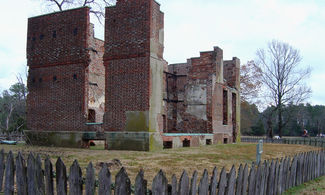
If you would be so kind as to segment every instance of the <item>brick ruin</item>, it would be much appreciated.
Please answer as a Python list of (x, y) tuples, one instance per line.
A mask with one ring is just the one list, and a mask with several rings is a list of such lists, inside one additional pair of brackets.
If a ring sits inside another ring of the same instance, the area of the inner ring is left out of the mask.
[(104, 140), (108, 149), (145, 150), (156, 150), (164, 148), (235, 142), (239, 131), (239, 71), (240, 63), (238, 58), (227, 61), (223, 61), (223, 51), (217, 47), (210, 51), (200, 53), (200, 57), (191, 58), (185, 63), (169, 65), (163, 58), (164, 44), (164, 15), (160, 10), (160, 5), (153, 0), (118, 0), (115, 6), (106, 8), (105, 19), (105, 42), (94, 37), (93, 25), (89, 21), (89, 8), (85, 7), (29, 18), (28, 23), (27, 54), (27, 63), (29, 67), (28, 84), (29, 92), (27, 100), (27, 122), (28, 130), (25, 131), (31, 143), (42, 145), (53, 145), (75, 147), (86, 147), (91, 140)]

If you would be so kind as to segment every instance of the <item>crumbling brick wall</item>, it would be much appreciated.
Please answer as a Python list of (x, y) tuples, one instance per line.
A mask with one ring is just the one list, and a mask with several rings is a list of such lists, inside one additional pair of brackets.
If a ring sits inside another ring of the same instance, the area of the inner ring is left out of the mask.
[(198, 133), (212, 133), (212, 93), (216, 78), (220, 76), (216, 74), (222, 71), (220, 70), (222, 57), (222, 50), (216, 47), (215, 50), (210, 52), (201, 52), (199, 58), (192, 58), (187, 61), (187, 63), (170, 65), (169, 68), (169, 72), (174, 74), (174, 76), (170, 76), (169, 83), (177, 82), (176, 87), (169, 87), (170, 94), (173, 95), (174, 101), (170, 101), (168, 105), (168, 125), (169, 123), (168, 132), (175, 132)]
[[(139, 0), (135, 1), (119, 0), (114, 7), (106, 7), (105, 36), (105, 49), (104, 60), (106, 79), (104, 127), (105, 131), (122, 131), (126, 130), (135, 131), (148, 131), (149, 127), (149, 119), (153, 122), (161, 121), (161, 115), (159, 119), (151, 114), (153, 112), (153, 103), (159, 105), (162, 100), (162, 86), (160, 92), (154, 87), (156, 81), (162, 82), (163, 75), (158, 72), (152, 73), (153, 68), (159, 68), (159, 72), (162, 68), (163, 56), (163, 26), (163, 13), (160, 11), (159, 4), (152, 0)], [(161, 93), (158, 98), (157, 102), (152, 102), (154, 97), (157, 93)], [(128, 120), (131, 125), (128, 127)]]
[[(221, 141), (224, 138), (228, 139), (232, 137), (234, 132), (238, 130), (236, 125), (238, 121), (236, 117), (238, 107), (237, 104), (238, 98), (237, 94), (239, 93), (237, 86), (239, 86), (239, 60), (236, 58), (230, 61), (223, 61), (223, 51), (216, 46), (213, 51), (201, 52), (200, 57), (187, 59), (187, 63), (169, 65), (169, 72), (167, 75), (167, 81), (168, 85), (166, 89), (168, 96), (167, 100), (168, 104), (168, 128), (166, 132), (181, 133), (208, 133), (221, 134), (214, 139)], [(229, 142), (233, 141), (229, 139)]]
[(86, 129), (85, 123), (87, 122), (89, 83), (89, 71), (88, 67), (91, 60), (91, 51), (89, 51), (90, 37), (89, 8), (85, 7), (76, 9), (29, 18), (28, 23), (27, 54), (27, 63), (29, 67), (28, 85), (29, 93), (27, 99), (27, 123), (28, 129), (33, 130), (66, 131), (82, 131)]

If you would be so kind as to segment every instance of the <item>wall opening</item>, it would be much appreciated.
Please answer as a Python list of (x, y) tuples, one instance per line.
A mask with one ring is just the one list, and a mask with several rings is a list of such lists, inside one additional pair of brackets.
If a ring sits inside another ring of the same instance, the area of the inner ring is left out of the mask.
[(106, 140), (89, 140), (89, 149), (94, 150), (105, 150), (106, 146)]
[(92, 140), (89, 141), (89, 146), (96, 146), (95, 142)]
[(227, 90), (223, 90), (223, 125), (227, 125), (228, 123), (228, 95)]
[(206, 145), (211, 145), (212, 144), (212, 140), (210, 139), (206, 139)]
[(183, 141), (183, 147), (190, 147), (190, 140), (189, 140), (185, 138)]
[(166, 115), (162, 115), (163, 121), (163, 132), (167, 132), (167, 122)]
[(236, 120), (237, 111), (236, 113), (237, 101), (237, 95), (234, 93), (232, 93), (232, 117), (233, 133), (232, 131), (233, 137), (233, 143), (237, 142), (236, 141), (237, 135), (237, 124), (236, 122), (237, 118)]
[(163, 144), (163, 149), (169, 149), (173, 147), (173, 142), (171, 141), (164, 141)]
[(96, 114), (95, 110), (91, 109), (88, 110), (88, 115), (87, 122), (90, 123), (95, 123), (96, 121)]
[(227, 144), (228, 142), (228, 138), (224, 138), (223, 140), (225, 141), (222, 143)]

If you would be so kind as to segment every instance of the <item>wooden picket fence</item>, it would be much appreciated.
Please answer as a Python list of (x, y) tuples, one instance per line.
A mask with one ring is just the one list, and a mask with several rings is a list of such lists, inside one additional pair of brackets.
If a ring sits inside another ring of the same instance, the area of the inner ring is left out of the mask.
[[(11, 195), (15, 193), (23, 195), (44, 195), (42, 194), (52, 195), (56, 192), (57, 194), (62, 195), (68, 194), (73, 195), (92, 195), (96, 194), (103, 195), (127, 195), (131, 194), (142, 195), (148, 194), (159, 195), (174, 195), (178, 194), (185, 195), (203, 195), (214, 194), (223, 195), (246, 194), (250, 195), (261, 194), (271, 195), (276, 194), (282, 194), (285, 190), (324, 175), (325, 171), (325, 151), (321, 150), (298, 154), (293, 157), (288, 157), (261, 162), (256, 166), (253, 162), (250, 168), (247, 164), (239, 166), (237, 171), (234, 165), (228, 173), (223, 167), (219, 175), (217, 168), (214, 169), (210, 178), (208, 172), (206, 169), (200, 179), (196, 170), (190, 178), (185, 170), (178, 181), (174, 174), (170, 183), (168, 181), (163, 171), (159, 171), (152, 181), (151, 189), (148, 189), (148, 182), (144, 178), (144, 173), (141, 169), (136, 177), (134, 185), (132, 185), (125, 168), (122, 168), (115, 177), (115, 183), (112, 182), (112, 177), (110, 172), (105, 164), (101, 169), (96, 180), (95, 169), (90, 161), (86, 171), (85, 179), (83, 176), (82, 171), (76, 159), (70, 167), (69, 175), (68, 177), (66, 167), (60, 157), (57, 160), (55, 166), (55, 172), (52, 164), (48, 156), (44, 161), (44, 167), (39, 154), (35, 157), (32, 153), (28, 155), (27, 166), (20, 152), (15, 159), (11, 151), (5, 156), (3, 149), (0, 153), (0, 191), (3, 190), (5, 195)], [(3, 187), (3, 178), (4, 180), (4, 190)]]

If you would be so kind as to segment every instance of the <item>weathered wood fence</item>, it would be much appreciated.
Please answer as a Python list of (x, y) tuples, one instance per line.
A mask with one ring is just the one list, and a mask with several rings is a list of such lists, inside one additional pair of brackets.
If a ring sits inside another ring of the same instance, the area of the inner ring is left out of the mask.
[[(179, 180), (173, 175), (169, 183), (163, 171), (159, 171), (150, 184), (144, 178), (144, 172), (140, 170), (135, 180), (133, 186), (126, 171), (123, 167), (115, 177), (115, 183), (113, 183), (111, 174), (107, 166), (103, 166), (96, 177), (95, 170), (91, 162), (87, 167), (85, 177), (83, 177), (82, 172), (76, 159), (70, 167), (68, 177), (66, 167), (60, 157), (57, 160), (55, 166), (55, 172), (52, 164), (48, 156), (44, 161), (44, 167), (39, 155), (28, 154), (27, 164), (19, 152), (15, 159), (11, 151), (5, 156), (3, 149), (0, 153), (0, 191), (4, 191), (6, 195), (18, 194), (41, 195), (45, 194), (50, 195), (56, 193), (60, 195), (70, 194), (71, 195), (79, 195), (83, 194), (90, 195), (96, 194), (103, 195), (127, 195), (131, 194), (142, 195), (146, 194), (161, 195), (174, 195), (178, 194), (185, 195), (206, 195), (211, 194), (226, 195), (243, 194), (254, 195), (264, 194), (268, 195), (279, 194), (292, 187), (314, 179), (325, 174), (325, 151), (312, 151), (307, 153), (303, 153), (290, 157), (262, 162), (257, 165), (240, 165), (237, 170), (233, 165), (229, 173), (223, 167), (219, 173), (215, 167), (210, 177), (206, 169), (203, 174), (200, 179), (196, 170), (190, 178), (186, 171), (183, 172)], [(147, 187), (151, 185), (151, 190)]]
[(325, 147), (325, 138), (288, 138), (274, 139), (262, 137), (241, 137), (241, 141), (244, 142), (251, 142), (256, 143), (260, 140), (263, 140), (263, 143), (271, 143), (288, 144), (294, 144), (307, 145), (319, 147)]

